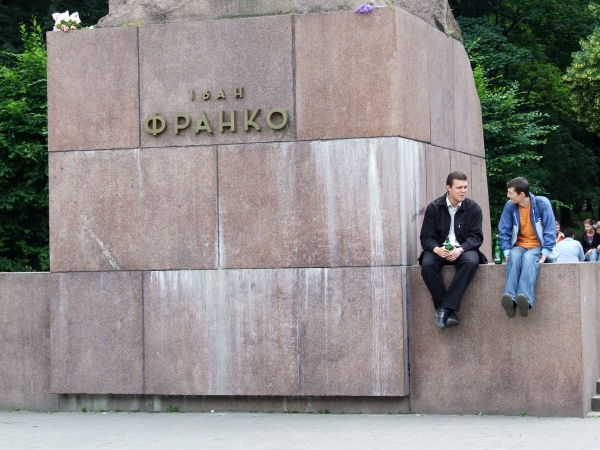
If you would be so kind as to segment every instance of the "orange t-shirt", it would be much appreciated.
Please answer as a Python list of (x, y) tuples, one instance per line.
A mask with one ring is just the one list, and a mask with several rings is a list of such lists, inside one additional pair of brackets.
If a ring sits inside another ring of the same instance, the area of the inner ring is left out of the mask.
[(519, 207), (520, 221), (520, 227), (516, 243), (515, 245), (519, 246), (526, 249), (530, 249), (541, 246), (541, 244), (535, 233), (533, 225), (531, 221), (531, 203), (526, 207)]

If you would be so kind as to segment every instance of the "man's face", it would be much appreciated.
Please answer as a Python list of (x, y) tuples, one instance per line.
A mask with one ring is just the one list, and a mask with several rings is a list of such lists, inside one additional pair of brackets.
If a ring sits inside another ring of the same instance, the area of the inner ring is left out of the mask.
[(452, 186), (447, 186), (448, 195), (451, 203), (461, 202), (466, 198), (468, 186), (468, 181), (454, 180)]
[(519, 203), (525, 196), (525, 192), (524, 194), (523, 192), (519, 194), (515, 192), (514, 188), (508, 188), (507, 195), (508, 199), (512, 202), (511, 203), (515, 204)]
[(600, 228), (597, 228), (596, 231), (597, 234), (600, 234)]
[(593, 227), (593, 226), (588, 224), (584, 224), (584, 226), (586, 234), (592, 234), (594, 232)]

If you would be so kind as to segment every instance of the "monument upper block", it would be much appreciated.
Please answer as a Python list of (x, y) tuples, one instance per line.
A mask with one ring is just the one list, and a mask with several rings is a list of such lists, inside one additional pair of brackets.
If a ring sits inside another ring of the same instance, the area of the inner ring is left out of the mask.
[[(158, 23), (241, 17), (250, 17), (266, 15), (299, 14), (355, 9), (362, 2), (355, 0), (109, 0), (109, 14), (100, 20), (98, 27), (112, 27), (130, 24), (143, 25)], [(371, 3), (380, 6), (397, 6), (418, 17), (430, 25), (461, 40), (460, 28), (455, 20), (447, 0), (376, 0)]]

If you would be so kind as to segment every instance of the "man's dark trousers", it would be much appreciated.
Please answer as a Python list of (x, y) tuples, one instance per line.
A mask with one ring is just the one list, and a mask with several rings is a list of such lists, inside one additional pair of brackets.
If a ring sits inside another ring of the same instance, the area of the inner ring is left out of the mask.
[[(479, 266), (479, 252), (472, 250), (464, 253), (454, 261), (449, 261), (430, 251), (424, 251), (421, 266), (422, 277), (432, 296), (434, 308), (444, 307), (455, 311), (459, 311), (462, 298), (470, 282)], [(455, 265), (456, 272), (450, 286), (446, 289), (442, 278), (441, 271), (444, 265)]]

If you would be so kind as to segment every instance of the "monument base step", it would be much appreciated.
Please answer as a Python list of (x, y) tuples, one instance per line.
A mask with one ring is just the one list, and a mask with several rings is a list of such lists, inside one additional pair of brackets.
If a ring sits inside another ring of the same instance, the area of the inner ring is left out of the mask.
[(592, 412), (596, 412), (600, 413), (600, 394), (598, 394), (592, 397)]
[(369, 414), (403, 414), (410, 413), (409, 397), (367, 397), (277, 396), (186, 396), (150, 395), (115, 395), (93, 394), (60, 394), (59, 399), (59, 411), (64, 412), (86, 411), (93, 412), (189, 412), (252, 412), (269, 413), (356, 414), (362, 413)]

